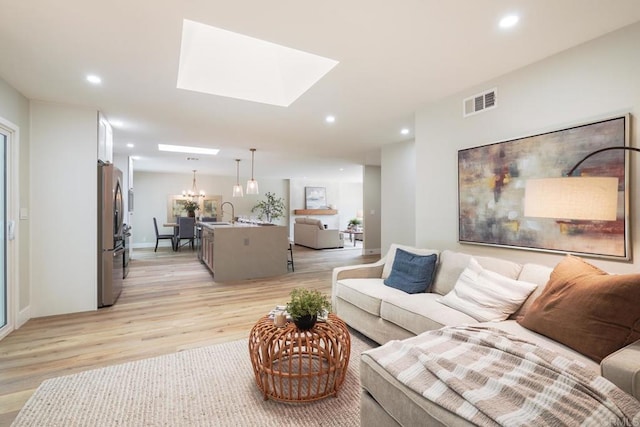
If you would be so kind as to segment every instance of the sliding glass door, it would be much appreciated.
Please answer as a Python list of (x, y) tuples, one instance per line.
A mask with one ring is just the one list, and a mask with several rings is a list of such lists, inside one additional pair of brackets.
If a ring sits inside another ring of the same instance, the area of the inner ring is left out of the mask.
[(6, 218), (7, 208), (6, 186), (7, 178), (6, 169), (7, 137), (0, 128), (0, 224), (2, 225), (0, 228), (0, 293), (0, 329), (6, 326), (8, 321), (8, 297), (7, 274), (7, 222)]

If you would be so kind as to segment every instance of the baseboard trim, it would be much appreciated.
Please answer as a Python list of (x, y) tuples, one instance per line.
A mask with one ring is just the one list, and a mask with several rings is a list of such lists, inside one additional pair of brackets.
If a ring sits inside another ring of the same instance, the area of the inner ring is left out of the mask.
[(363, 247), (362, 252), (362, 254), (365, 255), (376, 255), (381, 254), (381, 250), (380, 248), (372, 249), (364, 249)]
[(24, 325), (31, 317), (30, 310), (30, 306), (27, 306), (27, 307), (19, 311), (18, 316), (17, 314), (15, 329), (17, 329)]

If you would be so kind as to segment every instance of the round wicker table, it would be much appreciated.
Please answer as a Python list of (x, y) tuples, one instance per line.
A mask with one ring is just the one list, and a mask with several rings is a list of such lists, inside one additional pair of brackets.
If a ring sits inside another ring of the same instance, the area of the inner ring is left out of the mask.
[(335, 397), (344, 381), (349, 361), (350, 351), (350, 337), (346, 324), (335, 315), (329, 314), (327, 321), (317, 323), (311, 330), (305, 331), (299, 330), (293, 322), (289, 322), (283, 327), (276, 327), (272, 319), (267, 316), (261, 318), (251, 330), (248, 343), (250, 357), (258, 387), (263, 392), (265, 400), (270, 399), (288, 402), (306, 402), (321, 399), (331, 395)]

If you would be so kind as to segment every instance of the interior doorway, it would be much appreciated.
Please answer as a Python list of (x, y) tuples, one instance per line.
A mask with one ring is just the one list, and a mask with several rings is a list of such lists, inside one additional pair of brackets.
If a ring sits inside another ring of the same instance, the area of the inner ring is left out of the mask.
[(0, 330), (7, 326), (8, 298), (7, 273), (6, 275), (7, 259), (6, 255), (7, 243), (7, 235), (8, 228), (6, 210), (6, 157), (7, 135), (0, 130), (0, 224), (4, 225), (0, 230), (1, 243), (0, 244)]
[(18, 177), (17, 173), (18, 169), (18, 127), (9, 121), (0, 118), (0, 250), (0, 340), (15, 328), (16, 316), (18, 309), (18, 285), (17, 274), (18, 268), (17, 243), (16, 237), (18, 233), (15, 220), (17, 216)]

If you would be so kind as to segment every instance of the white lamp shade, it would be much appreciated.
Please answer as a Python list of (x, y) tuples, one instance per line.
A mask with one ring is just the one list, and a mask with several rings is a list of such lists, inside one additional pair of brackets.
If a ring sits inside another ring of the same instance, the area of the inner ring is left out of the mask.
[(259, 194), (258, 185), (257, 181), (253, 179), (251, 179), (247, 181), (246, 194), (250, 194), (255, 195)]
[(232, 197), (243, 197), (243, 187), (240, 185), (238, 184), (233, 186)]
[(524, 210), (524, 216), (534, 217), (581, 220), (597, 220), (612, 221), (617, 219), (618, 191), (618, 178), (612, 177), (568, 177), (564, 178), (552, 178), (527, 180), (525, 189)]

